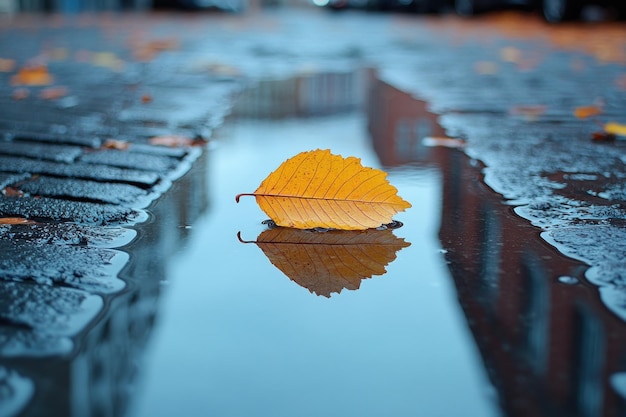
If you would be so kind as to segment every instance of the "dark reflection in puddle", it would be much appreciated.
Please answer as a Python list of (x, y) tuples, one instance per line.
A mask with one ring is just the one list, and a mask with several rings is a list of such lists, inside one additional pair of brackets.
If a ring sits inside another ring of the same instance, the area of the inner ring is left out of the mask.
[(360, 231), (339, 230), (319, 231), (275, 227), (262, 232), (255, 241), (244, 241), (238, 233), (241, 243), (256, 243), (270, 261), (275, 266), (293, 281), (315, 294), (330, 297), (332, 293), (341, 293), (342, 289), (357, 290), (364, 279), (385, 274), (387, 265), (396, 259), (396, 252), (411, 245), (403, 239), (396, 237), (390, 229), (371, 229)]
[(540, 238), (540, 230), (514, 214), (501, 198), (484, 184), (480, 166), (458, 150), (424, 147), (421, 143), (425, 136), (445, 134), (437, 122), (437, 116), (428, 111), (428, 103), (416, 99), (381, 81), (374, 81), (367, 118), (375, 147), (383, 163), (390, 166), (436, 163), (443, 175), (443, 202), (439, 234), (461, 305), (492, 382), (498, 391), (501, 407), (507, 416), (609, 416), (624, 415), (626, 409), (626, 324), (607, 309), (598, 295), (598, 289), (585, 280), (586, 265), (564, 256)]

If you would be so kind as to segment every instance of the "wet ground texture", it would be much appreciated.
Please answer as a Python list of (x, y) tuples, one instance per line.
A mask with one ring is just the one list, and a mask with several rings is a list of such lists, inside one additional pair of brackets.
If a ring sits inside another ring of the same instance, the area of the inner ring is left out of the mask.
[[(591, 336), (600, 334), (598, 328), (622, 329), (626, 313), (626, 187), (626, 140), (606, 133), (605, 122), (626, 123), (626, 29), (616, 24), (549, 27), (532, 17), (516, 15), (465, 21), (454, 18), (350, 13), (332, 16), (316, 11), (276, 11), (263, 14), (225, 15), (175, 15), (25, 16), (0, 21), (0, 354), (4, 365), (0, 367), (0, 416), (40, 415), (50, 407), (65, 415), (90, 415), (78, 405), (57, 398), (50, 375), (80, 391), (78, 364), (89, 361), (91, 375), (103, 375), (97, 358), (142, 347), (152, 321), (164, 260), (152, 254), (173, 253), (186, 231), (160, 229), (159, 220), (172, 215), (185, 225), (206, 206), (204, 184), (184, 175), (202, 160), (236, 97), (243, 101), (238, 114), (265, 112), (264, 117), (309, 116), (364, 106), (381, 165), (393, 170), (418, 164), (438, 164), (453, 171), (445, 177), (444, 220), (439, 235), (466, 310), (480, 311), (480, 318), (468, 319), (485, 356), (492, 340), (479, 329), (489, 329), (494, 310), (486, 307), (497, 290), (475, 293), (463, 276), (475, 267), (485, 288), (507, 289), (488, 278), (507, 274), (507, 262), (493, 266), (488, 260), (497, 257), (498, 235), (521, 228), (518, 235), (547, 247), (541, 259), (565, 255), (582, 262), (551, 268), (546, 280), (575, 286), (586, 279), (584, 291), (598, 296), (611, 316), (600, 326), (583, 320), (577, 331)], [(606, 346), (583, 345), (576, 358), (611, 345), (610, 366), (591, 376), (581, 371), (569, 393), (555, 393), (555, 399), (593, 392), (575, 404), (578, 415), (613, 415), (624, 403), (622, 339), (613, 332)], [(347, 101), (305, 100), (306, 94), (284, 108), (267, 107), (262, 85), (275, 82), (292, 83), (311, 93), (333, 85), (346, 89)], [(534, 409), (515, 401), (515, 389), (525, 390), (559, 352), (556, 348), (518, 372), (521, 377), (500, 401), (511, 415), (533, 415)], [(513, 291), (529, 290), (525, 299), (526, 324), (547, 311), (547, 290), (533, 281), (544, 269), (533, 261), (524, 261), (532, 282)], [(391, 131), (380, 125), (393, 106), (393, 98), (411, 101), (416, 111)], [(456, 141), (433, 141), (456, 149), (440, 149), (436, 161), (426, 161), (423, 142), (428, 136), (445, 136)], [(522, 331), (527, 355), (533, 356), (547, 330), (529, 328)], [(109, 369), (117, 383), (134, 379), (135, 366), (130, 359)], [(503, 342), (491, 364), (490, 376), (497, 382), (510, 368), (498, 369), (498, 358), (513, 350)], [(110, 415), (124, 415), (123, 400), (98, 405)], [(616, 394), (599, 404), (594, 390), (611, 383)], [(159, 238), (124, 249), (150, 227)], [(112, 330), (128, 336), (118, 345), (99, 344)], [(490, 203), (508, 214), (507, 220), (488, 222)], [(511, 239), (521, 260), (531, 259), (525, 241)], [(577, 118), (575, 108), (594, 105), (599, 115)], [(481, 224), (482, 242), (472, 247), (472, 225)], [(132, 278), (154, 273), (156, 285), (144, 286)], [(250, 97), (238, 93), (249, 84), (258, 85)], [(511, 216), (522, 222), (507, 229)], [(144, 260), (129, 267), (129, 256)], [(120, 391), (103, 385), (101, 392)]]
[[(206, 74), (186, 73), (168, 61), (168, 54), (179, 54), (179, 38), (161, 30), (154, 34), (137, 19), (117, 16), (77, 17), (24, 17), (2, 21), (0, 40), (2, 67), (0, 74), (0, 249), (2, 254), (0, 258), (0, 353), (6, 360), (23, 358), (66, 357), (79, 349), (73, 340), (100, 316), (114, 295), (124, 291), (128, 285), (117, 276), (128, 261), (128, 254), (118, 248), (129, 243), (138, 234), (127, 227), (149, 219), (146, 208), (170, 188), (171, 184), (187, 171), (202, 152), (202, 148), (228, 111), (228, 102), (235, 89), (235, 83)], [(28, 388), (32, 382), (22, 378), (8, 368), (2, 368), (1, 416), (12, 415), (29, 402), (28, 393), (37, 392), (39, 407), (46, 407), (54, 393), (52, 388), (46, 388), (51, 372), (44, 367), (34, 372), (38, 387), (35, 391)], [(43, 415), (40, 408), (35, 408), (32, 415)], [(62, 406), (54, 411), (66, 415)]]

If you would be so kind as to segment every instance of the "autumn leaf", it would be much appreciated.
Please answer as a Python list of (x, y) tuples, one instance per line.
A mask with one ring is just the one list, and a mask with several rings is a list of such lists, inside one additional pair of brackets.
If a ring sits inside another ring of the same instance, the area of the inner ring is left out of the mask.
[(611, 134), (618, 136), (626, 136), (626, 125), (614, 122), (609, 122), (604, 125), (604, 129), (606, 133)]
[(602, 106), (596, 105), (591, 105), (585, 106), (576, 107), (574, 111), (574, 116), (580, 119), (587, 118), (595, 116), (602, 114), (603, 110)]
[(315, 294), (330, 297), (331, 293), (340, 293), (343, 289), (354, 290), (358, 289), (362, 280), (377, 275), (382, 275), (386, 273), (385, 267), (396, 258), (396, 253), (411, 244), (397, 237), (389, 230), (368, 229), (364, 230), (334, 230), (323, 232), (277, 227), (262, 232), (254, 242), (244, 241), (238, 233), (238, 237), (242, 243), (255, 243), (275, 266), (293, 281)]
[(24, 192), (14, 187), (8, 186), (2, 189), (2, 195), (9, 197), (22, 197), (24, 196)]
[(303, 152), (285, 161), (265, 179), (254, 193), (236, 195), (237, 203), (241, 196), (254, 196), (261, 209), (279, 226), (307, 229), (319, 227), (349, 230), (360, 230), (377, 227), (390, 222), (395, 214), (410, 207), (410, 204), (397, 195), (397, 189), (390, 184), (386, 178), (387, 174), (380, 170), (362, 166), (359, 158), (334, 155), (328, 150), (318, 150)]
[(616, 139), (616, 135), (611, 133), (608, 133), (603, 131), (601, 132), (593, 132), (591, 136), (593, 142), (602, 143), (610, 143), (615, 141)]
[(107, 139), (102, 145), (103, 150), (104, 149), (109, 149), (120, 150), (124, 151), (129, 149), (130, 145), (130, 143), (126, 141), (122, 140), (111, 139)]
[(11, 78), (11, 85), (18, 86), (18, 85), (37, 86), (50, 85), (53, 81), (53, 77), (49, 73), (46, 66), (42, 65), (34, 65), (30, 66), (26, 66), (20, 69), (17, 74), (13, 75)]
[(37, 223), (33, 221), (25, 218), (19, 217), (3, 217), (5, 218), (0, 218), (0, 225), (9, 225), (28, 224), (35, 224)]

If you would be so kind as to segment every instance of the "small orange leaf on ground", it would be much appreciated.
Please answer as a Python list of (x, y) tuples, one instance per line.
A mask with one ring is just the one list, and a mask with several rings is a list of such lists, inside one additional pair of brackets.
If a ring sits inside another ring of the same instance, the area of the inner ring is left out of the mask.
[(153, 100), (152, 96), (148, 94), (143, 94), (141, 97), (141, 102), (145, 104), (152, 102)]
[(173, 135), (169, 135), (167, 136), (162, 136), (152, 137), (149, 141), (150, 144), (158, 146), (177, 147), (184, 147), (203, 146), (207, 144), (206, 140), (199, 138), (190, 138), (185, 136)]
[(593, 132), (592, 135), (592, 140), (593, 142), (604, 143), (613, 142), (616, 140), (616, 136), (614, 134), (605, 132)]
[(576, 107), (574, 111), (574, 116), (581, 119), (596, 116), (603, 113), (603, 107), (598, 105), (591, 105), (585, 106)]
[(254, 243), (263, 251), (273, 265), (283, 272), (286, 276), (299, 285), (318, 295), (330, 297), (331, 293), (340, 293), (343, 289), (354, 290), (358, 289), (362, 280), (377, 275), (385, 275), (387, 265), (396, 259), (396, 253), (411, 244), (397, 237), (389, 230), (370, 229), (366, 230), (336, 230), (321, 232), (277, 227), (262, 232)]
[(123, 150), (127, 150), (128, 149), (130, 145), (127, 141), (111, 139), (108, 139), (103, 143), (102, 148), (107, 149)]
[(604, 125), (604, 128), (605, 132), (611, 134), (619, 136), (626, 136), (626, 124), (622, 124), (614, 122), (609, 122)]
[(243, 195), (254, 195), (260, 207), (278, 226), (291, 227), (300, 229), (323, 228), (350, 230), (360, 230), (377, 227), (392, 222), (392, 216), (412, 206), (397, 195), (397, 189), (390, 184), (386, 178), (387, 174), (380, 170), (362, 166), (359, 158), (334, 155), (328, 150), (318, 150), (303, 152), (285, 161), (265, 179), (254, 193), (236, 195), (236, 202)]
[(68, 94), (68, 88), (61, 86), (51, 87), (41, 90), (39, 97), (43, 99), (49, 100), (53, 100), (61, 98)]
[(39, 86), (48, 85), (53, 82), (53, 77), (49, 73), (46, 66), (42, 65), (34, 65), (32, 66), (27, 66), (20, 69), (17, 74), (16, 74), (11, 77), (11, 85), (16, 85)]
[(11, 72), (15, 70), (16, 64), (15, 60), (11, 59), (0, 58), (0, 72)]
[(22, 100), (27, 98), (30, 96), (30, 92), (31, 91), (26, 88), (16, 88), (13, 92), (11, 97), (15, 100)]
[(22, 197), (24, 196), (24, 192), (18, 189), (13, 187), (7, 186), (2, 190), (2, 194), (9, 197)]
[(25, 218), (17, 217), (3, 217), (5, 218), (0, 218), (0, 225), (9, 225), (28, 224), (36, 224), (36, 222)]

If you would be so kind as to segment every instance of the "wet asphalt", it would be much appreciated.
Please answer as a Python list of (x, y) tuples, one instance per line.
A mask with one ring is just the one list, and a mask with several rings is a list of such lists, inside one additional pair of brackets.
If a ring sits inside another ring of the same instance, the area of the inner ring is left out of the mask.
[[(599, 123), (571, 116), (574, 107), (603, 102), (603, 120), (626, 122), (625, 58), (607, 47), (567, 41), (579, 35), (564, 31), (554, 40), (546, 28), (533, 20), (531, 37), (519, 23), (478, 22), (422, 20), (414, 16), (371, 16), (331, 15), (298, 11), (293, 14), (227, 16), (183, 15), (24, 16), (0, 22), (0, 298), (0, 355), (18, 367), (20, 359), (72, 354), (78, 348), (72, 339), (96, 321), (107, 303), (128, 284), (118, 277), (130, 254), (120, 249), (135, 237), (135, 228), (148, 220), (159, 221), (150, 210), (198, 160), (229, 113), (241, 89), (262, 79), (282, 78), (313, 72), (338, 72), (378, 66), (380, 78), (429, 102), (449, 136), (466, 141), (464, 152), (484, 167), (485, 183), (505, 198), (518, 214), (542, 230), (547, 241), (592, 266), (589, 278), (603, 288), (611, 309), (626, 318), (621, 294), (626, 286), (625, 246), (626, 144), (620, 137), (599, 144), (591, 139)], [(0, 368), (0, 383), (16, 394), (5, 398), (9, 407), (0, 416), (13, 415), (29, 403), (19, 396), (28, 391), (28, 382), (10, 366)], [(606, 37), (619, 38), (624, 32), (611, 26)], [(27, 67), (39, 69), (39, 77), (19, 72)]]

